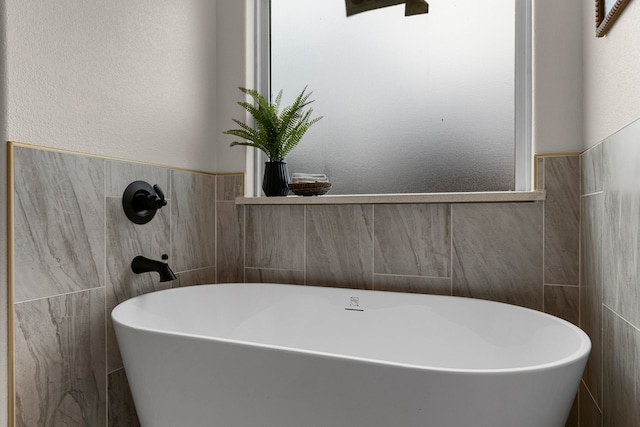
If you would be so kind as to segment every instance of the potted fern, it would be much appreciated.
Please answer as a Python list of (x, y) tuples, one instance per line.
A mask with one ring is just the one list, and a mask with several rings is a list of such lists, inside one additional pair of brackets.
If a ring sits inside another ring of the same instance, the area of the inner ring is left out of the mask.
[(255, 123), (255, 128), (237, 119), (232, 119), (240, 128), (223, 132), (243, 139), (243, 141), (233, 141), (230, 146), (242, 145), (257, 148), (265, 152), (269, 159), (265, 164), (265, 170), (263, 180), (263, 190), (266, 196), (287, 196), (289, 179), (285, 159), (289, 152), (296, 147), (307, 130), (323, 116), (311, 119), (312, 108), (304, 109), (314, 101), (309, 99), (312, 92), (306, 93), (306, 86), (293, 103), (280, 111), (280, 104), (282, 96), (282, 91), (279, 92), (274, 102), (271, 103), (255, 90), (239, 87), (241, 91), (253, 99), (253, 103), (245, 102), (237, 103), (253, 116)]

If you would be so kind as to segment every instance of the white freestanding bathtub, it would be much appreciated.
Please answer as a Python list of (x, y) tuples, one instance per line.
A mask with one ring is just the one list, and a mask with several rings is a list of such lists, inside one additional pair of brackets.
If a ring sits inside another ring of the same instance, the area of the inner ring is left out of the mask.
[(590, 340), (580, 329), (558, 318), (521, 307), (475, 299), (302, 286), (262, 284), (229, 284), (188, 287), (151, 293), (125, 301), (111, 312), (141, 426), (145, 427), (564, 427), (590, 350)]

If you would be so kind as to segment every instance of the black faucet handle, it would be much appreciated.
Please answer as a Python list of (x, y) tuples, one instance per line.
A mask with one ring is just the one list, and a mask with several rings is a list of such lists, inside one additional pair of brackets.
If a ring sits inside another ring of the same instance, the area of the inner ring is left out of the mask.
[(163, 262), (167, 263), (168, 261), (169, 256), (167, 254), (163, 254), (161, 257), (161, 258), (163, 261)]
[(167, 205), (164, 194), (157, 184), (153, 186), (154, 193), (149, 192), (144, 197), (144, 207), (148, 210), (156, 210), (161, 208)]
[(166, 202), (164, 193), (158, 184), (154, 184), (153, 188), (157, 195), (156, 202), (159, 205), (158, 208), (162, 207), (167, 205), (167, 200)]
[(157, 185), (152, 186), (146, 182), (142, 181), (134, 181), (128, 185), (123, 195), (122, 201), (124, 212), (131, 221), (137, 224), (145, 224), (153, 218), (157, 210), (167, 205), (164, 193), (161, 188)]

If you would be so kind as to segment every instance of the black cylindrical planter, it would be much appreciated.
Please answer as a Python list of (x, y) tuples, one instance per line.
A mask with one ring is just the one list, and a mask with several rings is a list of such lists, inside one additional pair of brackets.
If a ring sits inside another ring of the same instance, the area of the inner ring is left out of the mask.
[(289, 190), (288, 185), (289, 180), (288, 175), (288, 171), (286, 162), (274, 162), (270, 161), (265, 163), (265, 167), (262, 187), (266, 196), (286, 196)]

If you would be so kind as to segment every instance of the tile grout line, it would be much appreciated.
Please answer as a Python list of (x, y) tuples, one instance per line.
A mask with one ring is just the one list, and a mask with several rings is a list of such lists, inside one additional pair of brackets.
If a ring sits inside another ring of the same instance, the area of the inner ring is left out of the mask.
[(303, 208), (303, 285), (307, 286), (307, 280), (306, 276), (307, 268), (306, 260), (307, 256), (307, 208), (306, 204)]
[(95, 287), (84, 289), (58, 294), (35, 298), (30, 299), (17, 302), (13, 303), (16, 305), (34, 302), (39, 301), (66, 296), (77, 294), (85, 292), (98, 290), (101, 289), (106, 289), (106, 286), (98, 286)]
[[(170, 257), (169, 259), (175, 266), (175, 258), (176, 254), (174, 253), (173, 246), (173, 236), (174, 232), (172, 218), (173, 218), (174, 204), (169, 199), (169, 249), (168, 247)], [(174, 176), (173, 171), (169, 171), (169, 187), (168, 194), (171, 199), (171, 192), (172, 192)], [(171, 283), (171, 288), (175, 288), (174, 283)], [(178, 276), (178, 285), (180, 281)]]
[(216, 175), (215, 179), (214, 190), (214, 228), (213, 232), (214, 244), (214, 261), (213, 259), (214, 267), (214, 272), (213, 279), (214, 283), (218, 283), (218, 223), (219, 219), (218, 212), (218, 178)]
[(281, 268), (261, 267), (245, 267), (246, 270), (253, 270), (258, 271), (262, 270), (273, 271), (282, 271), (297, 272), (301, 272), (305, 270), (303, 269), (293, 269)]
[(584, 387), (592, 401), (600, 413), (601, 414), (603, 414), (603, 412), (588, 386), (584, 380), (585, 379), (581, 379), (581, 383)]
[[(584, 291), (582, 285), (582, 252), (583, 238), (582, 234), (583, 224), (582, 200), (581, 196), (583, 188), (582, 182), (583, 172), (583, 157), (581, 154), (578, 158), (578, 196), (578, 255), (577, 253), (578, 259), (578, 326), (582, 326), (582, 300)], [(581, 404), (579, 399), (579, 405)]]
[[(600, 319), (600, 326), (597, 332), (599, 341), (599, 354), (600, 362), (598, 367), (599, 371), (600, 403), (601, 407), (601, 427), (604, 425), (604, 349), (604, 313), (605, 309), (604, 300), (604, 249), (603, 245), (605, 212), (604, 201), (604, 194), (601, 198), (601, 202), (597, 204), (598, 214), (598, 218), (596, 232), (598, 235), (597, 243), (599, 246), (599, 256), (597, 261), (600, 265), (599, 272), (599, 276), (596, 283), (600, 284), (600, 291), (598, 297)], [(601, 182), (604, 178), (604, 174), (601, 174)], [(601, 155), (604, 156), (604, 145)], [(602, 156), (601, 160), (604, 161)]]
[(436, 276), (411, 275), (407, 274), (382, 273), (374, 273), (374, 276), (393, 277), (408, 277), (417, 278), (438, 279), (451, 279), (451, 276), (446, 276), (442, 277)]
[[(546, 217), (547, 207), (546, 200), (542, 202), (542, 269), (542, 286), (540, 290), (542, 294), (542, 312), (545, 313), (547, 312), (544, 297), (545, 267), (545, 244), (547, 239), (546, 230)], [(547, 167), (547, 163), (544, 157), (542, 159), (541, 175), (542, 173), (542, 187), (545, 191), (547, 190), (546, 179), (547, 175), (546, 171)]]
[(108, 372), (108, 375), (110, 375), (119, 371), (124, 370), (124, 366), (122, 366), (120, 367)]
[(581, 286), (578, 284), (579, 285), (565, 284), (545, 283), (544, 283), (543, 282), (543, 286), (560, 287), (578, 288)]
[(246, 277), (247, 255), (247, 208), (244, 206), (242, 206), (242, 222), (241, 226), (242, 240), (241, 244), (242, 250), (242, 268), (241, 272), (242, 278), (242, 282), (246, 284)]
[(604, 190), (597, 190), (599, 191), (594, 191), (590, 193), (582, 194), (580, 194), (580, 198), (582, 198), (596, 195), (604, 193)]
[(106, 159), (103, 162), (103, 170), (105, 175), (103, 175), (103, 207), (103, 231), (104, 258), (103, 262), (104, 274), (103, 304), (104, 326), (103, 330), (104, 336), (104, 368), (105, 382), (104, 386), (105, 400), (105, 423), (107, 427), (109, 424), (109, 401), (108, 386), (109, 382), (108, 371), (108, 316), (107, 293), (107, 276), (108, 272), (107, 265), (107, 253), (108, 249), (107, 240), (108, 236), (107, 229), (107, 185), (106, 172), (107, 168)]
[(177, 275), (181, 274), (186, 273), (196, 272), (206, 270), (213, 268), (216, 266), (210, 265), (209, 266), (196, 268), (187, 270), (178, 271), (174, 271)]
[[(604, 423), (604, 382), (604, 341), (604, 318), (605, 306), (601, 300), (600, 311), (600, 327), (598, 331), (600, 343), (600, 355), (599, 353), (600, 362), (598, 367), (599, 371), (599, 377), (600, 397), (600, 404), (602, 408), (598, 407), (600, 410), (602, 415), (601, 422)], [(594, 402), (597, 404), (598, 403), (594, 398)]]
[(371, 205), (372, 230), (371, 251), (371, 262), (372, 260), (371, 269), (371, 289), (376, 291), (375, 284), (375, 273), (376, 269), (375, 262), (375, 233), (376, 229), (375, 224), (375, 205)]
[(453, 296), (453, 238), (453, 228), (454, 204), (449, 204), (450, 218), (449, 217), (450, 237), (449, 241), (450, 245), (450, 258), (449, 265), (450, 269), (449, 273), (450, 277), (450, 295)]
[[(607, 304), (603, 302), (602, 304), (603, 308), (603, 309), (607, 309), (613, 313), (616, 316), (622, 320), (639, 333), (640, 333), (640, 326), (638, 326), (634, 325), (631, 321), (627, 319)], [(604, 314), (603, 316), (603, 326), (604, 324)]]

